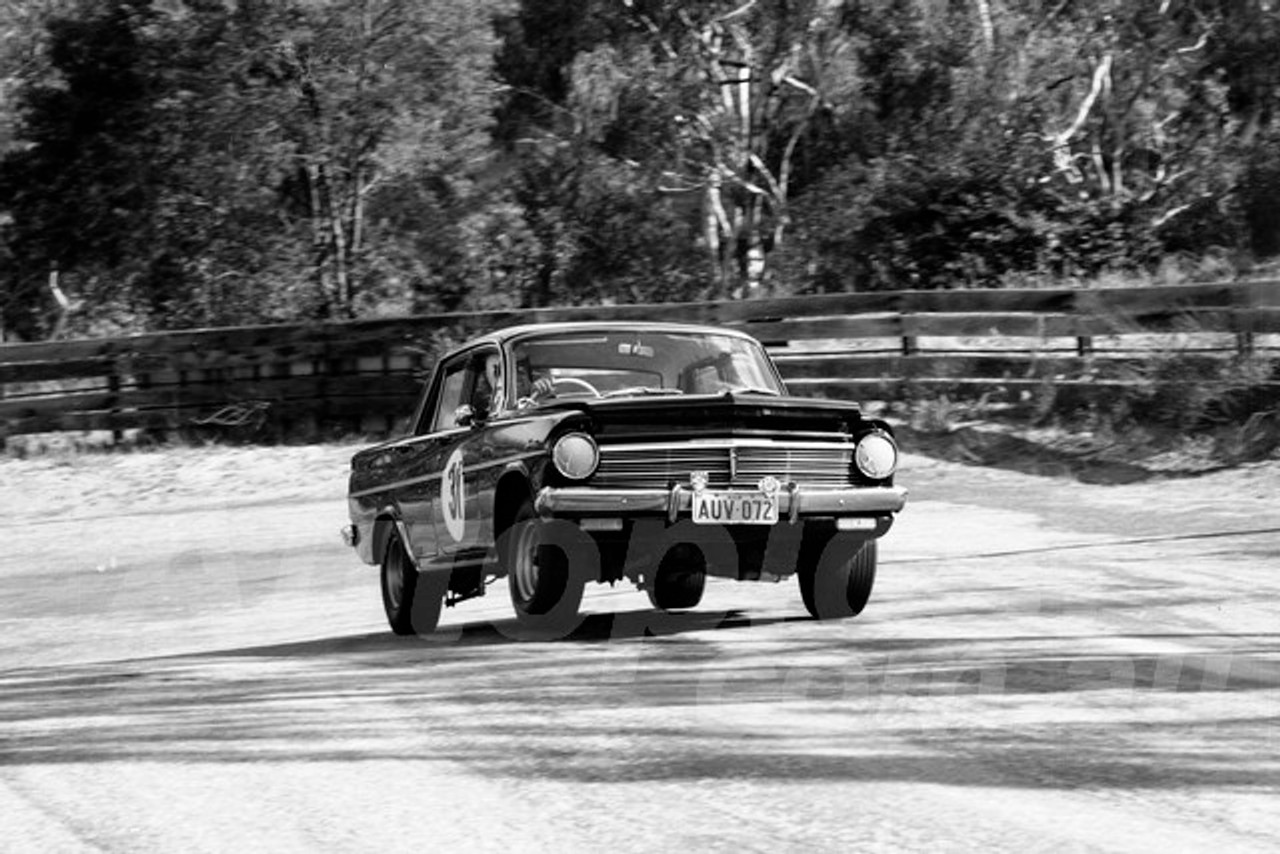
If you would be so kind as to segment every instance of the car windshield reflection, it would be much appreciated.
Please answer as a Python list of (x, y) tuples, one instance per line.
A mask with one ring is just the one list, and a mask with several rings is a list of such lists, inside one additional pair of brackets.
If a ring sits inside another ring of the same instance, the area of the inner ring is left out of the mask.
[(647, 332), (639, 334), (622, 330), (616, 333), (577, 335), (570, 333), (549, 334), (519, 339), (512, 348), (518, 406), (533, 406), (554, 398), (616, 398), (650, 396), (713, 395), (731, 392), (779, 395), (785, 392), (760, 344), (752, 339), (709, 332), (704, 334)]

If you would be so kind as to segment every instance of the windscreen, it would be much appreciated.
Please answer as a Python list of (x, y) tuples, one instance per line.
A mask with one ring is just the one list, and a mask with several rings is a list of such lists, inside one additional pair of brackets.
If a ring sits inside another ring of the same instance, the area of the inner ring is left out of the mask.
[(572, 396), (609, 397), (651, 395), (720, 394), (727, 391), (748, 392), (776, 395), (784, 392), (765, 350), (753, 339), (713, 333), (665, 332), (618, 332), (552, 333), (520, 340), (513, 349), (518, 398), (530, 405), (543, 398)]

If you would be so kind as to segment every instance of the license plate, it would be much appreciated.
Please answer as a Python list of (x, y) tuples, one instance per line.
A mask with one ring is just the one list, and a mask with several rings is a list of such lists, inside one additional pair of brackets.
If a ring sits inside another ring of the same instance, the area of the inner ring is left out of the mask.
[(733, 493), (702, 490), (692, 493), (692, 519), (695, 524), (747, 524), (772, 525), (778, 521), (778, 496), (759, 493)]

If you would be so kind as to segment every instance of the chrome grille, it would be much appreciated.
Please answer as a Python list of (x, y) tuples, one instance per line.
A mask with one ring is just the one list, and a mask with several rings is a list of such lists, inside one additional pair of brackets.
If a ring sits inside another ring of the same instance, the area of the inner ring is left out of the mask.
[(692, 471), (706, 471), (712, 488), (754, 488), (763, 476), (771, 475), (783, 483), (793, 482), (810, 487), (840, 487), (850, 485), (853, 445), (840, 443), (795, 443), (752, 440), (727, 440), (715, 443), (643, 444), (600, 445), (600, 465), (591, 480), (593, 486), (613, 488), (667, 488), (673, 483), (687, 483)]

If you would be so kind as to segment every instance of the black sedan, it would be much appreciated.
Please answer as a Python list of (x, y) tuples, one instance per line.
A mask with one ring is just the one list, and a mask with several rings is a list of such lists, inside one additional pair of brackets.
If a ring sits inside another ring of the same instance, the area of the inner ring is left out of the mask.
[(505, 576), (517, 618), (524, 625), (561, 632), (573, 629), (586, 583), (629, 581), (646, 591), (656, 609), (675, 610), (698, 606), (708, 574), (746, 581), (797, 575), (805, 607), (818, 619), (859, 614), (872, 592), (878, 543), (904, 505), (906, 491), (893, 483), (899, 452), (888, 424), (863, 417), (856, 404), (791, 396), (764, 348), (748, 335), (726, 329), (679, 324), (562, 323), (514, 327), (478, 338), (440, 359), (420, 401), (409, 435), (356, 453), (351, 466), (347, 538), (363, 561), (381, 568), (382, 596), (389, 625), (398, 634), (431, 632), (443, 606), (484, 594), (488, 583)]

